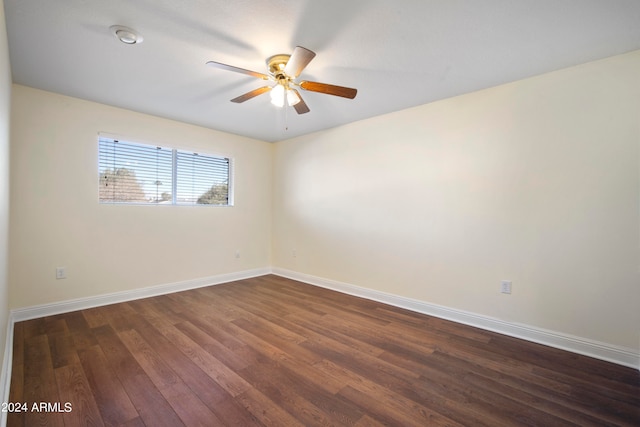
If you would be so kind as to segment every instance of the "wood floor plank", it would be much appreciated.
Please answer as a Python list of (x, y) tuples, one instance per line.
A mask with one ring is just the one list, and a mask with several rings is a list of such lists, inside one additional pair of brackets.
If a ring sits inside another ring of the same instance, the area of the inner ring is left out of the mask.
[(37, 336), (41, 335), (45, 335), (45, 326), (46, 318), (38, 318), (36, 319), (32, 319), (21, 322), (23, 330), (23, 336), (25, 340)]
[(346, 399), (358, 405), (372, 417), (387, 425), (396, 425), (422, 427), (425, 426), (446, 427), (463, 427), (464, 425), (455, 422), (434, 411), (424, 407), (417, 403), (394, 395), (386, 394), (381, 395), (376, 393), (380, 391), (375, 387), (371, 390), (362, 391), (349, 385), (343, 388), (339, 394), (341, 398)]
[(383, 427), (387, 424), (385, 424), (376, 420), (372, 418), (368, 415), (365, 415), (359, 419), (354, 425), (354, 427)]
[[(24, 400), (31, 409), (26, 412), (24, 419), (24, 426), (64, 426), (63, 414), (41, 410), (40, 404), (60, 402), (60, 398), (57, 387), (49, 347), (47, 335), (36, 335), (25, 340), (24, 355)], [(38, 329), (44, 332), (44, 328)]]
[(163, 427), (179, 427), (185, 425), (169, 403), (146, 375), (136, 375), (136, 376), (125, 378), (120, 378), (139, 414), (145, 425)]
[(74, 347), (77, 349), (88, 348), (97, 344), (96, 338), (93, 334), (91, 329), (85, 318), (81, 312), (71, 312), (60, 316), (64, 318), (68, 328), (72, 331), (71, 335), (73, 339)]
[[(469, 388), (464, 381), (457, 381), (457, 378), (449, 377), (434, 370), (429, 375), (417, 377), (413, 382), (397, 383), (392, 389), (400, 395), (429, 407), (436, 407), (441, 414), (463, 424), (470, 419), (474, 419), (474, 426), (496, 426), (506, 424), (505, 418), (500, 415), (501, 411), (483, 401), (479, 403), (473, 393), (468, 392)], [(328, 372), (335, 372), (339, 368), (325, 361)], [(350, 376), (342, 372), (340, 376)]]
[(325, 412), (308, 400), (298, 392), (299, 387), (294, 382), (287, 371), (283, 369), (277, 364), (272, 362), (265, 364), (258, 364), (245, 369), (239, 373), (255, 388), (266, 396), (278, 406), (289, 413), (295, 413), (295, 418), (305, 425), (327, 425), (331, 424), (331, 419), (326, 416)]
[(200, 426), (204, 427), (217, 426), (221, 426), (225, 424), (214, 412), (209, 409), (191, 389), (182, 382), (178, 382), (167, 386), (162, 386), (159, 390), (183, 422), (185, 426)]
[[(544, 387), (538, 385), (532, 374), (523, 378), (518, 375), (497, 375), (490, 370), (471, 365), (467, 362), (442, 353), (436, 353), (430, 360), (430, 371), (422, 370), (423, 374), (432, 376), (438, 373), (446, 375), (450, 378), (456, 377), (474, 392), (475, 399), (490, 405), (502, 408), (504, 404), (502, 399), (509, 399), (516, 398), (530, 406), (582, 426), (597, 425), (608, 420), (595, 418), (588, 407), (580, 404), (576, 405), (566, 394), (567, 390), (557, 392), (555, 383), (549, 383)], [(562, 402), (561, 406), (556, 402)], [(510, 412), (503, 410), (501, 412)]]
[(225, 326), (232, 320), (225, 317), (221, 317), (219, 313), (213, 316), (211, 307), (206, 305), (197, 305), (193, 310), (182, 314), (183, 319), (187, 321), (210, 336), (212, 338), (234, 353), (237, 351), (241, 352), (248, 347), (243, 341), (238, 339), (232, 334), (225, 330)]
[(207, 374), (223, 388), (233, 396), (236, 396), (251, 387), (238, 375), (234, 371), (204, 349), (173, 325), (160, 319), (153, 319), (149, 321), (170, 341), (179, 348)]
[(180, 380), (177, 374), (161, 358), (150, 346), (140, 334), (135, 330), (128, 330), (117, 333), (120, 339), (130, 352), (147, 375), (157, 387), (169, 386), (178, 383)]
[(91, 348), (79, 350), (79, 359), (104, 423), (107, 426), (117, 426), (126, 423), (139, 417), (138, 413), (121, 383), (116, 374), (109, 365), (107, 360), (101, 348), (97, 345)]
[(201, 426), (222, 425), (222, 422), (179, 377), (162, 359), (136, 330), (130, 329), (117, 334), (145, 372), (177, 414), (186, 426)]
[(337, 393), (343, 386), (342, 381), (326, 377), (320, 372), (312, 368), (308, 361), (317, 359), (316, 355), (310, 359), (308, 349), (304, 349), (307, 362), (298, 357), (297, 359), (296, 354), (290, 354), (282, 349), (272, 344), (267, 340), (250, 333), (231, 322), (229, 324), (229, 330), (235, 332), (236, 335), (240, 337), (257, 352), (265, 358), (273, 360), (286, 365), (291, 369), (304, 374), (308, 378), (312, 379), (324, 389), (332, 393)]
[(239, 373), (256, 388), (284, 409), (293, 414), (306, 425), (330, 425), (334, 419), (345, 425), (350, 425), (363, 416), (362, 411), (356, 406), (347, 401), (335, 399), (335, 394), (324, 389), (321, 384), (298, 373), (283, 364), (268, 360), (249, 367)]
[(299, 421), (286, 411), (279, 406), (258, 390), (254, 388), (251, 388), (236, 397), (240, 403), (259, 420), (260, 424), (270, 427), (279, 427), (283, 426), (300, 427), (304, 427), (304, 424)]
[(77, 358), (73, 337), (69, 334), (62, 334), (58, 335), (53, 335), (49, 337), (49, 343), (52, 362), (54, 369), (60, 368), (72, 363), (74, 358)]
[(319, 356), (315, 353), (302, 346), (298, 345), (302, 342), (292, 341), (278, 332), (274, 332), (274, 328), (271, 327), (261, 328), (261, 325), (246, 319), (235, 319), (232, 323), (248, 333), (260, 338), (261, 340), (269, 342), (280, 350), (289, 355), (295, 355), (296, 359), (305, 363), (311, 364), (319, 360)]
[[(271, 275), (15, 323), (10, 397), (12, 401), (44, 404), (47, 410), (8, 414), (8, 426), (182, 426), (373, 426), (389, 425), (416, 426), (640, 426), (640, 373), (636, 370), (555, 349)], [(58, 411), (67, 400), (72, 404), (73, 412)]]
[(222, 423), (218, 418), (199, 398), (160, 357), (136, 330), (127, 330), (117, 333), (119, 337), (166, 400), (171, 406), (185, 425), (192, 426), (199, 426), (222, 425)]
[(104, 353), (107, 363), (116, 374), (144, 423), (156, 426), (179, 426), (184, 425), (171, 406), (164, 398), (126, 347), (119, 338), (114, 330), (109, 326), (103, 326), (95, 329), (96, 337)]
[(378, 357), (373, 357), (368, 354), (358, 352), (337, 342), (330, 346), (326, 345), (326, 341), (322, 343), (308, 341), (300, 345), (314, 352), (324, 360), (332, 360), (355, 371), (372, 380), (384, 383), (398, 379), (410, 382), (420, 376), (414, 372), (392, 364)]
[(229, 349), (204, 331), (188, 321), (186, 321), (175, 325), (176, 328), (182, 332), (194, 342), (198, 342), (201, 347), (210, 354), (214, 356), (235, 371), (238, 371), (251, 364), (254, 359), (251, 354), (248, 354), (239, 347), (234, 350)]
[(356, 351), (376, 357), (385, 352), (384, 349), (368, 343), (356, 337), (348, 336), (325, 324), (322, 319), (316, 318), (310, 319), (307, 317), (299, 315), (289, 315), (285, 318), (291, 323), (293, 328), (298, 328), (298, 333), (305, 336), (307, 339), (321, 344), (328, 340), (333, 343), (336, 342), (351, 348)]
[(68, 334), (69, 329), (68, 329), (66, 320), (58, 316), (53, 316), (51, 317), (46, 317), (43, 327), (43, 333), (49, 337), (57, 335)]
[(226, 391), (199, 367), (187, 356), (149, 323), (137, 321), (135, 325), (136, 330), (145, 338), (147, 342), (191, 389), (198, 397), (217, 417), (225, 420), (226, 425), (256, 425), (256, 419)]
[(93, 308), (87, 309), (82, 311), (82, 314), (89, 328), (94, 328), (108, 324), (108, 320), (99, 307), (97, 308)]
[(78, 357), (76, 357), (63, 366), (55, 369), (55, 376), (61, 401), (61, 405), (64, 410), (63, 417), (65, 426), (75, 426), (79, 427), (84, 426), (105, 426), (93, 396), (89, 383), (84, 373)]

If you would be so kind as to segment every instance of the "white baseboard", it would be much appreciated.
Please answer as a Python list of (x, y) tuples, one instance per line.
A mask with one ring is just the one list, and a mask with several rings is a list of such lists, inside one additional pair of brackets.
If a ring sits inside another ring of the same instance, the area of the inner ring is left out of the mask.
[(40, 305), (10, 310), (10, 317), (16, 322), (96, 307), (150, 297), (162, 295), (245, 279), (265, 275), (271, 272), (270, 267), (256, 269), (230, 273), (184, 281), (118, 292)]
[(541, 344), (629, 367), (640, 370), (640, 351), (622, 347), (522, 324), (512, 323), (473, 313), (454, 309), (417, 300), (310, 275), (280, 268), (272, 268), (273, 274), (321, 287), (356, 296), (444, 319)]

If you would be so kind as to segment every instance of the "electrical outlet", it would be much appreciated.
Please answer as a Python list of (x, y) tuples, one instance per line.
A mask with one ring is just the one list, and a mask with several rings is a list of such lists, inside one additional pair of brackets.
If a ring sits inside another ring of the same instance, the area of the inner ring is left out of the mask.
[(504, 294), (511, 294), (512, 290), (512, 282), (510, 281), (503, 280), (502, 282), (501, 280), (501, 285), (500, 292)]
[(241, 256), (240, 250), (238, 248), (235, 253), (235, 258), (239, 259)]
[(66, 279), (66, 268), (64, 267), (57, 267), (56, 270), (56, 278), (57, 280), (62, 279)]
[(297, 257), (297, 250), (294, 248), (292, 251), (292, 257), (295, 258)]

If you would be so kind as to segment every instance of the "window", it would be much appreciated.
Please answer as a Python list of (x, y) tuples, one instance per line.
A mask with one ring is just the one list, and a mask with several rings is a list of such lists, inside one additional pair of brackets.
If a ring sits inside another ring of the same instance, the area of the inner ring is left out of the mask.
[(207, 205), (232, 206), (230, 194), (230, 159), (211, 155), (136, 143), (100, 136), (98, 140), (99, 150), (99, 202), (104, 203), (165, 204), (184, 205)]

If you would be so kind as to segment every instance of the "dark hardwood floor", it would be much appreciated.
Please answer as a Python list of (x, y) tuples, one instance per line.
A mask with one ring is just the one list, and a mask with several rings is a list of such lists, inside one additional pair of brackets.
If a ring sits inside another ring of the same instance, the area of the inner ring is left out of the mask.
[(10, 402), (25, 403), (28, 411), (8, 413), (8, 426), (260, 426), (313, 426), (318, 425), (393, 426), (640, 426), (640, 372), (616, 365), (273, 276), (263, 277), (17, 323), (15, 327)]

